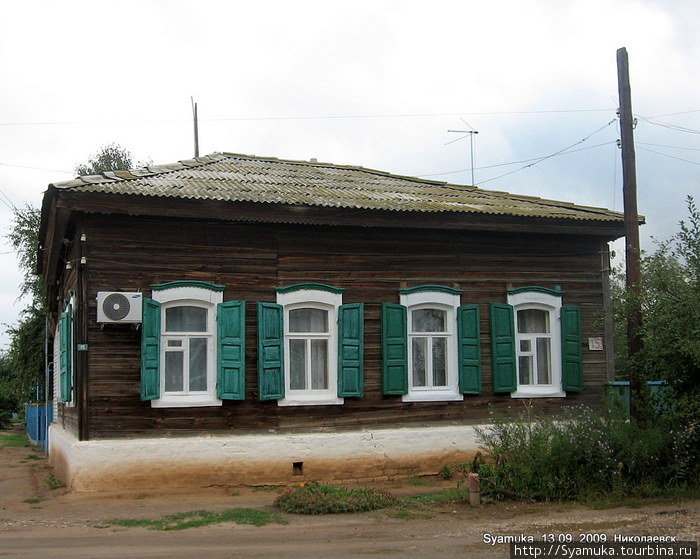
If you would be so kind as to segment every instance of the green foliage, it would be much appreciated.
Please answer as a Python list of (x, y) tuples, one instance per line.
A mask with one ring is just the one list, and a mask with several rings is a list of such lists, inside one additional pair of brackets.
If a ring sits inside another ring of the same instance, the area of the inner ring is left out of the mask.
[(44, 483), (45, 487), (50, 490), (53, 490), (65, 487), (65, 484), (52, 473), (45, 478)]
[(286, 513), (310, 514), (354, 513), (384, 508), (397, 504), (398, 499), (387, 491), (373, 488), (353, 488), (339, 487), (323, 484), (312, 483), (293, 488), (276, 498), (274, 504)]
[(6, 235), (11, 247), (17, 254), (19, 266), (23, 273), (23, 278), (20, 287), (20, 296), (30, 296), (34, 305), (43, 306), (43, 302), (45, 291), (42, 278), (36, 274), (39, 244), (39, 235), (41, 215), (40, 209), (27, 203), (24, 207), (14, 209), (10, 230)]
[[(624, 290), (622, 273), (613, 277), (613, 310), (616, 327), (616, 364), (618, 375), (624, 377), (631, 366), (636, 365), (647, 380), (667, 380), (679, 396), (685, 395), (693, 400), (700, 395), (700, 214), (692, 197), (687, 198), (689, 217), (688, 223), (680, 221), (680, 232), (666, 242), (659, 244), (655, 252), (642, 258), (642, 280), (640, 296)], [(626, 318), (634, 304), (642, 308), (643, 321), (640, 332), (644, 347), (636, 357), (636, 363), (630, 363), (626, 345)]]
[(29, 440), (25, 434), (0, 434), (0, 446), (11, 447), (27, 447), (31, 446)]
[[(133, 168), (131, 152), (115, 143), (104, 146), (84, 164), (80, 164), (76, 165), (75, 170), (79, 176), (100, 174), (107, 171), (120, 170), (126, 170)], [(150, 163), (140, 163), (136, 166), (143, 166)]]
[(454, 468), (453, 468), (446, 464), (445, 463), (438, 474), (440, 477), (446, 480), (452, 479), (454, 475)]
[(602, 413), (586, 408), (570, 408), (559, 419), (524, 417), (497, 419), (492, 427), (476, 428), (480, 444), (487, 454), (486, 460), (472, 465), (483, 481), (482, 487), (497, 497), (531, 500), (554, 500), (587, 499), (608, 495), (633, 495), (648, 496), (697, 481), (699, 472), (698, 465), (697, 430), (693, 424), (677, 424), (677, 416), (659, 416), (651, 425), (643, 427), (612, 410)]
[(216, 513), (203, 510), (192, 511), (163, 516), (158, 520), (142, 519), (117, 519), (109, 520), (110, 524), (128, 527), (144, 527), (152, 530), (165, 531), (180, 530), (189, 528), (219, 524), (230, 522), (259, 526), (271, 523), (286, 524), (277, 514), (261, 510), (241, 508), (235, 508)]
[(8, 392), (19, 402), (37, 401), (36, 386), (43, 386), (44, 378), (44, 349), (45, 327), (45, 310), (31, 305), (21, 311), (18, 323), (7, 330), (10, 335), (10, 345), (7, 355), (7, 365), (3, 375), (0, 379), (0, 386), (5, 385)]

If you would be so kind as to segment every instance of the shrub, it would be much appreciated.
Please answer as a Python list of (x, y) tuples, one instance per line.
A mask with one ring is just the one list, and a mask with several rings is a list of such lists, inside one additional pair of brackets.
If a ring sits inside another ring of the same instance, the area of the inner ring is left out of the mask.
[(274, 504), (286, 513), (309, 514), (353, 513), (379, 509), (395, 505), (399, 501), (396, 497), (384, 490), (372, 488), (348, 488), (315, 483), (292, 488), (276, 498)]
[(485, 488), (497, 496), (533, 500), (553, 500), (582, 499), (611, 494), (619, 495), (658, 492), (696, 479), (698, 456), (695, 440), (695, 428), (691, 425), (669, 427), (668, 420), (660, 419), (651, 426), (643, 427), (614, 411), (600, 413), (587, 408), (567, 409), (559, 420), (528, 417), (498, 419), (491, 428), (477, 428), (478, 438), (487, 455), (487, 461), (472, 464), (472, 468), (485, 482)]

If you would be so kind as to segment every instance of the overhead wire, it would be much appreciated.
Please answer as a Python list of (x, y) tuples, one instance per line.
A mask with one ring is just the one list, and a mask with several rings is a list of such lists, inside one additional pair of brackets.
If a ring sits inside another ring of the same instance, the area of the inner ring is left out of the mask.
[(56, 169), (39, 167), (22, 165), (3, 163), (0, 162), (0, 166), (28, 169), (55, 172), (64, 173), (73, 175), (76, 173), (73, 171), (69, 171)]
[(681, 158), (660, 152), (653, 150), (647, 149), (649, 148), (638, 147), (639, 150), (645, 151), (666, 157), (668, 158), (677, 160), (685, 162), (696, 165), (700, 165), (700, 162), (697, 162)]
[(515, 173), (538, 164), (543, 161), (564, 153), (570, 150), (574, 147), (586, 141), (594, 135), (605, 129), (618, 120), (614, 118), (606, 124), (595, 130), (577, 142), (568, 146), (549, 155), (543, 157), (518, 169), (514, 170), (492, 178), (477, 182), (477, 184), (483, 184)]
[[(199, 122), (253, 121), (317, 120), (360, 119), (395, 118), (413, 118), (436, 117), (470, 115), (479, 115), (483, 116), (494, 115), (526, 115), (601, 112), (609, 112), (615, 109), (606, 108), (602, 109), (563, 109), (520, 111), (493, 111), (471, 112), (427, 113), (362, 114), (356, 115), (340, 115), (278, 116), (236, 117), (221, 117), (199, 118)], [(146, 124), (162, 122), (190, 122), (190, 119), (177, 119), (121, 120), (69, 121), (4, 122), (0, 122), (0, 126), (39, 126), (62, 125), (81, 125), (92, 124), (96, 122), (142, 123)]]

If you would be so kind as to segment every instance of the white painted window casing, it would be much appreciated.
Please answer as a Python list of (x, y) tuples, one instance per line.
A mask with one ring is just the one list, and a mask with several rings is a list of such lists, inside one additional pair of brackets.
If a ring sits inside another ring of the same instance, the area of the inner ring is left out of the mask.
[(408, 357), (408, 393), (402, 396), (403, 402), (446, 401), (463, 401), (464, 397), (459, 391), (457, 329), (457, 310), (460, 304), (460, 295), (436, 291), (420, 291), (414, 293), (400, 294), (400, 304), (407, 307)]

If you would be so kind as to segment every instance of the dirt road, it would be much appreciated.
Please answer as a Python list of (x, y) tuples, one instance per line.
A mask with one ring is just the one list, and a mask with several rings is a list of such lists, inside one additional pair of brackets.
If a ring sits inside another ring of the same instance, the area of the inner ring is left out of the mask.
[[(401, 557), (406, 559), (477, 558), (508, 557), (507, 544), (488, 545), (484, 543), (484, 534), (503, 535), (529, 534), (539, 538), (542, 533), (572, 533), (577, 540), (579, 533), (605, 533), (610, 539), (615, 535), (675, 535), (680, 540), (698, 540), (700, 500), (647, 504), (641, 508), (629, 507), (601, 510), (572, 505), (546, 504), (498, 504), (472, 508), (463, 503), (431, 505), (402, 513), (392, 510), (350, 515), (306, 516), (282, 515), (287, 524), (270, 524), (259, 527), (228, 523), (220, 525), (166, 532), (116, 526), (108, 521), (115, 518), (158, 518), (162, 515), (201, 509), (215, 512), (237, 507), (245, 507), (270, 510), (277, 491), (242, 487), (228, 488), (219, 487), (178, 494), (111, 493), (98, 495), (69, 493), (64, 489), (48, 490), (43, 483), (50, 471), (42, 454), (33, 448), (0, 447), (0, 557), (40, 557), (53, 559), (106, 558), (267, 558), (271, 557), (329, 559), (356, 557)], [(422, 485), (406, 482), (385, 487), (401, 496), (455, 485), (452, 481)]]

